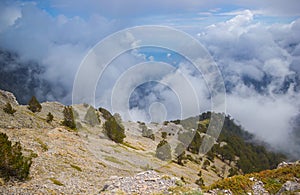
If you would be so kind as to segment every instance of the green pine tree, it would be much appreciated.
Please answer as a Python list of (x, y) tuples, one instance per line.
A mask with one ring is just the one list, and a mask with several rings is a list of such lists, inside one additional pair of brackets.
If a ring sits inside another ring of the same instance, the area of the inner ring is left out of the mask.
[(9, 141), (7, 135), (3, 133), (0, 133), (0, 177), (1, 177), (7, 180), (11, 178), (15, 178), (21, 180), (28, 178), (30, 167), (32, 162), (30, 158), (27, 158), (23, 156), (22, 152), (22, 148), (19, 141), (13, 145), (12, 145), (11, 141)]
[(42, 108), (41, 104), (39, 102), (36, 98), (37, 97), (33, 96), (32, 97), (29, 102), (28, 105), (28, 109), (32, 111), (33, 112), (40, 112)]
[(65, 106), (63, 111), (64, 117), (64, 119), (62, 123), (63, 125), (72, 129), (76, 129), (76, 126), (74, 117), (73, 110), (71, 106)]
[(126, 137), (124, 127), (116, 121), (114, 117), (109, 117), (111, 118), (107, 119), (104, 125), (105, 130), (108, 137), (112, 140), (117, 143), (123, 143), (123, 139)]
[(51, 123), (52, 122), (54, 117), (51, 113), (50, 111), (47, 115), (46, 121), (48, 122), (46, 123)]

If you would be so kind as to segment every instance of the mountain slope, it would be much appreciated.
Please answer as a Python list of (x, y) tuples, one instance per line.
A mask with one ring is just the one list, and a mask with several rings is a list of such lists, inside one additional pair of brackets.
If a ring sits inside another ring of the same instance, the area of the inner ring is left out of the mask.
[[(195, 153), (193, 147), (188, 146), (182, 157), (182, 165), (178, 164), (175, 150), (182, 140), (184, 132), (189, 134), (190, 128), (188, 124), (196, 121), (200, 137), (205, 136), (205, 132), (209, 119), (209, 113), (204, 113), (199, 116), (182, 121), (179, 125), (178, 121), (168, 122), (162, 124), (152, 123), (148, 124), (122, 121), (120, 125), (124, 127), (126, 136), (122, 143), (116, 143), (109, 139), (104, 126), (108, 112), (103, 109), (97, 110), (86, 104), (72, 106), (76, 122), (77, 129), (73, 130), (61, 125), (64, 118), (64, 105), (57, 102), (45, 102), (41, 104), (42, 108), (41, 112), (32, 113), (26, 106), (17, 103), (13, 94), (0, 90), (0, 132), (6, 133), (12, 142), (20, 142), (23, 148), (24, 155), (32, 157), (32, 164), (30, 170), (30, 179), (23, 182), (0, 182), (0, 192), (11, 193), (43, 193), (90, 194), (98, 193), (115, 177), (131, 176), (143, 171), (152, 170), (160, 174), (162, 178), (168, 178), (177, 177), (176, 182), (182, 180), (180, 186), (189, 189), (212, 185), (215, 182), (230, 175), (246, 172), (240, 165), (241, 154), (235, 151), (236, 143), (231, 141), (230, 137), (235, 136), (242, 153), (248, 147), (254, 158), (250, 163), (256, 166), (250, 172), (263, 168), (256, 162), (261, 162), (256, 157), (262, 154), (267, 157), (278, 154), (268, 152), (263, 146), (257, 146), (248, 142), (253, 137), (241, 129), (228, 116), (225, 121), (225, 125), (219, 141), (216, 141), (212, 151), (205, 155)], [(170, 145), (172, 152), (172, 161), (162, 161), (155, 156), (157, 146), (162, 140), (166, 140)], [(3, 109), (6, 103), (10, 103), (16, 111), (13, 115), (5, 113)], [(270, 169), (278, 162), (277, 158), (270, 158), (265, 166)], [(153, 137), (143, 136), (143, 129), (153, 132)], [(47, 116), (50, 111), (54, 117), (52, 122), (47, 122)], [(166, 132), (166, 138), (162, 138), (162, 132)], [(232, 155), (236, 157), (231, 160)], [(196, 139), (194, 143), (198, 144)], [(234, 154), (225, 154), (229, 152)], [(259, 147), (261, 150), (256, 151)]]

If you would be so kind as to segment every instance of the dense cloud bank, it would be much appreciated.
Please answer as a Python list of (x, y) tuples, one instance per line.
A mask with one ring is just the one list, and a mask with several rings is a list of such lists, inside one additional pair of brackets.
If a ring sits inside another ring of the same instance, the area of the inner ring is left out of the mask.
[[(288, 151), (299, 157), (299, 138), (295, 137), (295, 131), (299, 136), (299, 94), (300, 86), (299, 82), (300, 66), (300, 18), (288, 23), (265, 23), (257, 21), (252, 11), (246, 10), (228, 20), (205, 27), (196, 37), (208, 50), (218, 65), (222, 73), (226, 87), (227, 95), (227, 113), (231, 115), (249, 131), (254, 133), (261, 139), (269, 143), (276, 149)], [(20, 97), (22, 93), (33, 93), (43, 100), (58, 100), (67, 104), (71, 103), (72, 86), (77, 69), (87, 52), (99, 41), (106, 36), (122, 28), (130, 26), (130, 22), (125, 22), (113, 17), (103, 16), (95, 13), (84, 17), (68, 17), (62, 14), (52, 15), (31, 3), (16, 3), (12, 4), (3, 2), (0, 5), (0, 23), (1, 73), (6, 75), (26, 72), (27, 82), (25, 77), (21, 77), (20, 85), (22, 90), (8, 83), (13, 82), (18, 83), (18, 77), (1, 77), (6, 89), (14, 90)], [(188, 100), (191, 93), (182, 83), (182, 74), (187, 79), (195, 91), (202, 111), (210, 109), (209, 91), (204, 80), (191, 64), (184, 60), (175, 63), (176, 70), (161, 78), (161, 82), (168, 83), (172, 86), (182, 85), (185, 90), (182, 94), (186, 94), (185, 102), (179, 102), (175, 92), (168, 86), (153, 83), (141, 86), (132, 93), (130, 103), (131, 120), (158, 120), (181, 118), (198, 114), (192, 106), (196, 103)], [(112, 62), (99, 82), (96, 93), (96, 106), (110, 107), (110, 98), (113, 86), (122, 73), (137, 63), (156, 60), (157, 56), (150, 56), (136, 50), (128, 52)], [(192, 109), (184, 116), (180, 116), (180, 103)], [(170, 63), (181, 58), (168, 52), (165, 61)], [(17, 53), (17, 57), (11, 57), (11, 63), (5, 52)], [(27, 96), (21, 100), (26, 103)], [(129, 15), (124, 11), (124, 17)], [(160, 12), (159, 7), (156, 12)], [(131, 93), (127, 91), (123, 93)]]

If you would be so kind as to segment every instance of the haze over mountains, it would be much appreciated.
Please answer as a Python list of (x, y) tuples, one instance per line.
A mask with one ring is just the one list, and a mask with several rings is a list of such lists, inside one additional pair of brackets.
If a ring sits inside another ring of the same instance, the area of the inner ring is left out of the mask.
[[(56, 8), (50, 3), (1, 1), (0, 6), (1, 13), (0, 30), (0, 88), (13, 92), (22, 104), (27, 103), (31, 95), (36, 95), (40, 101), (55, 100), (71, 105), (72, 86), (78, 66), (90, 48), (106, 36), (118, 30), (136, 25), (149, 24), (168, 25), (185, 31), (201, 42), (210, 53), (219, 67), (225, 82), (227, 94), (227, 112), (231, 115), (248, 130), (267, 142), (275, 149), (283, 150), (299, 158), (299, 134), (299, 99), (300, 83), (299, 79), (300, 69), (300, 38), (299, 1), (292, 1), (287, 5), (283, 5), (277, 1), (271, 7), (266, 3), (254, 2), (247, 4), (239, 2), (240, 7), (230, 9), (212, 10), (224, 4), (214, 4), (196, 3), (191, 0), (181, 7), (177, 1), (170, 7), (165, 3), (159, 6), (147, 4), (138, 6), (141, 10), (133, 12), (133, 2), (113, 7), (110, 13), (102, 8), (91, 8), (111, 6), (110, 2), (94, 6), (92, 2), (80, 8), (81, 3), (77, 2), (72, 5), (67, 1), (63, 2), (69, 6), (63, 7), (61, 3), (56, 2)], [(178, 71), (169, 74), (168, 79), (173, 79), (174, 84), (182, 82), (177, 78), (177, 73), (181, 72), (189, 79), (196, 90), (202, 112), (210, 109), (210, 94), (200, 73), (196, 71), (191, 64), (183, 60), (180, 56), (167, 50), (158, 53), (140, 50), (130, 51), (120, 56), (112, 62), (106, 71), (96, 91), (96, 107), (101, 106), (111, 110), (110, 100), (112, 88), (119, 77), (124, 71), (138, 63), (153, 60), (166, 62), (175, 66)], [(181, 118), (178, 100), (170, 88), (156, 83), (139, 86), (132, 94), (130, 101), (132, 120), (140, 120), (149, 121), (151, 117), (148, 111), (153, 102), (159, 102), (165, 106), (167, 120)], [(179, 5), (184, 11), (181, 16), (176, 15)], [(189, 112), (187, 116), (194, 116), (200, 113)], [(150, 20), (151, 16), (157, 14), (157, 18)], [(147, 12), (147, 5), (154, 10)], [(199, 10), (194, 12), (190, 11), (192, 7)], [(200, 12), (208, 9), (207, 13)]]

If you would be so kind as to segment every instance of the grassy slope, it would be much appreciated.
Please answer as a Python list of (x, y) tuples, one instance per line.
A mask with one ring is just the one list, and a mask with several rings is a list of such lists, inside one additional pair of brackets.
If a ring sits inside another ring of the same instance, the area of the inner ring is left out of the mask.
[(266, 190), (273, 194), (279, 191), (282, 185), (287, 181), (294, 181), (296, 177), (297, 178), (300, 178), (300, 164), (296, 165), (294, 165), (276, 169), (272, 170), (267, 170), (256, 173), (254, 173), (243, 175), (239, 175), (228, 178), (218, 181), (212, 185), (206, 188), (208, 190), (217, 188), (222, 189), (229, 189), (235, 194), (244, 194), (248, 192), (251, 192), (252, 187), (255, 182), (250, 180), (249, 178), (253, 177), (257, 179), (262, 181)]

